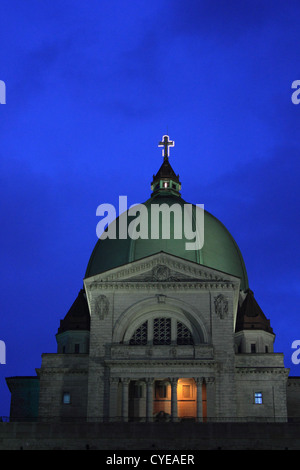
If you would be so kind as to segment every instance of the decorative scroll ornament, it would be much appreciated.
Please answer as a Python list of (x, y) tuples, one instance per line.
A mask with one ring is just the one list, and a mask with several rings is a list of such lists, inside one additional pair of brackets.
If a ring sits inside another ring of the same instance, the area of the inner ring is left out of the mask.
[(109, 309), (109, 301), (105, 295), (99, 295), (96, 300), (95, 303), (95, 313), (99, 316), (100, 320), (102, 320), (108, 315)]
[(215, 309), (215, 313), (221, 318), (219, 319), (223, 319), (227, 316), (228, 312), (228, 300), (224, 297), (225, 296), (221, 294), (217, 296), (214, 301)]

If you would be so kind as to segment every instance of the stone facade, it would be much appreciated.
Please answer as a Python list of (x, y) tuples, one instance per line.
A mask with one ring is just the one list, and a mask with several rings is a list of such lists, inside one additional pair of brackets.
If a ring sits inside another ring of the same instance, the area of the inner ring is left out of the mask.
[[(116, 236), (110, 237), (105, 231), (96, 244), (88, 262), (83, 288), (57, 330), (57, 354), (43, 354), (41, 367), (37, 371), (37, 379), (7, 378), (12, 394), (13, 411), (10, 419), (19, 419), (14, 410), (26, 416), (26, 409), (18, 403), (18, 397), (25, 397), (31, 407), (30, 396), (39, 389), (39, 408), (33, 417), (41, 421), (55, 421), (80, 420), (86, 423), (142, 422), (167, 421), (174, 423), (190, 420), (198, 422), (287, 421), (288, 413), (299, 413), (298, 384), (294, 381), (288, 381), (288, 370), (284, 367), (283, 354), (274, 353), (273, 345), (275, 337), (269, 321), (261, 310), (249, 286), (245, 265), (237, 244), (224, 225), (208, 212), (202, 211), (199, 226), (195, 204), (187, 206), (180, 193), (181, 184), (166, 155), (158, 173), (153, 176), (151, 197), (142, 205), (147, 229), (142, 236), (136, 230), (137, 222), (127, 210), (108, 226)], [(187, 222), (196, 229), (192, 236), (199, 235), (204, 244), (187, 249), (191, 242), (183, 229), (178, 237), (178, 229)], [(151, 217), (161, 211), (161, 217)], [(127, 232), (136, 235), (126, 237)]]
[[(287, 421), (286, 390), (288, 371), (283, 365), (283, 355), (273, 353), (273, 337), (269, 332), (255, 331), (235, 332), (238, 308), (241, 301), (239, 278), (164, 253), (160, 253), (85, 279), (84, 284), (86, 298), (90, 314), (89, 353), (86, 353), (87, 335), (75, 330), (73, 335), (79, 343), (82, 338), (83, 348), (78, 342), (81, 353), (61, 353), (62, 342), (66, 335), (65, 331), (58, 338), (58, 354), (43, 354), (41, 368), (37, 371), (40, 379), (39, 418), (83, 419), (89, 421), (156, 421), (161, 419), (175, 422), (191, 418), (196, 421), (239, 421), (255, 419)], [(257, 345), (258, 349), (254, 355), (244, 351), (253, 340)], [(238, 351), (243, 340), (243, 352)]]

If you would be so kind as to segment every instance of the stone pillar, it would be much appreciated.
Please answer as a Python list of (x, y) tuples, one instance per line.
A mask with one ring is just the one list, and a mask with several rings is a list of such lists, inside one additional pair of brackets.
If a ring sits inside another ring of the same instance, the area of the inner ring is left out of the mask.
[(206, 388), (207, 400), (207, 416), (208, 422), (212, 421), (216, 418), (215, 413), (215, 388), (214, 384), (215, 380), (214, 377), (205, 377)]
[(110, 381), (109, 402), (109, 422), (116, 421), (118, 416), (118, 392), (119, 378), (115, 377), (110, 377)]
[(196, 421), (198, 422), (202, 422), (203, 420), (203, 412), (202, 393), (203, 377), (197, 377), (194, 379), (197, 387), (197, 397), (196, 416)]
[(178, 413), (177, 398), (177, 394), (178, 378), (172, 378), (170, 379), (171, 385), (171, 419), (173, 422), (178, 420)]
[(122, 419), (125, 423), (126, 422), (128, 421), (129, 401), (129, 385), (130, 379), (128, 378), (123, 378), (121, 379), (122, 383)]
[(153, 390), (154, 378), (147, 378), (145, 379), (146, 383), (146, 421), (148, 422), (152, 422), (153, 420)]

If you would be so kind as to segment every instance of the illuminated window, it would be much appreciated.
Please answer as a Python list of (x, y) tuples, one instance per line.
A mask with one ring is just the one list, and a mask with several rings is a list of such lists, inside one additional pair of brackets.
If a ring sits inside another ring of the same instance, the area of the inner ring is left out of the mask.
[(255, 404), (261, 404), (263, 403), (262, 396), (262, 392), (255, 392), (254, 395), (254, 400)]
[(70, 399), (70, 393), (68, 392), (64, 392), (63, 395), (63, 404), (70, 404), (71, 400)]

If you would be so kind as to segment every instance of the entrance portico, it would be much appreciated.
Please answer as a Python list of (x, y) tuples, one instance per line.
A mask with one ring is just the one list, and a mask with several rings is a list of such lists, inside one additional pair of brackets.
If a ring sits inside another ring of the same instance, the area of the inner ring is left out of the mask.
[(111, 379), (109, 414), (109, 421), (119, 420), (124, 422), (131, 421), (171, 421), (175, 422), (184, 419), (190, 419), (201, 422), (213, 417), (213, 411), (215, 408), (215, 399), (213, 387), (210, 386), (214, 383), (214, 377), (168, 377), (160, 378), (149, 377), (134, 379), (123, 377), (120, 380), (116, 379)]

